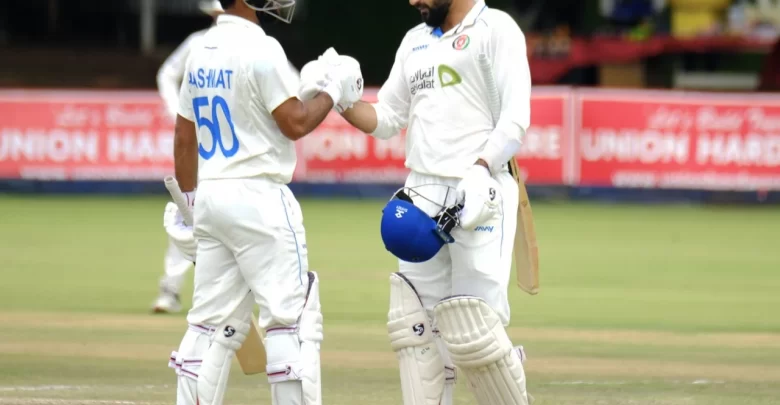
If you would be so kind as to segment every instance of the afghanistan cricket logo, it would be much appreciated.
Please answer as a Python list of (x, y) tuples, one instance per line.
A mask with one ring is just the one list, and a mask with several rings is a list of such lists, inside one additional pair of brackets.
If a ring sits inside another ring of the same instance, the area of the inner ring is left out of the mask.
[(453, 49), (458, 50), (463, 50), (467, 48), (469, 46), (470, 42), (470, 38), (469, 36), (464, 34), (458, 37), (453, 41), (452, 45)]

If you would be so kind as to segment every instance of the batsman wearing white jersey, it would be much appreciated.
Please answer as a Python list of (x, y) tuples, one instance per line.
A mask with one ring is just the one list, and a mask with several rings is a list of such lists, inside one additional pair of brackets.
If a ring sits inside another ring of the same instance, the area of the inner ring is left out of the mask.
[(177, 405), (220, 405), (224, 398), (231, 361), (251, 331), (250, 325), (254, 303), (259, 306), (258, 326), (265, 331), (266, 369), (274, 405), (321, 405), (320, 364), (320, 343), (323, 338), (317, 274), (308, 270), (306, 238), (300, 206), (288, 187), (296, 164), (294, 141), (313, 131), (336, 105), (351, 105), (362, 97), (362, 77), (358, 63), (329, 67), (329, 84), (304, 102), (298, 98), (299, 81), (278, 41), (267, 35), (259, 25), (258, 13), (266, 13), (290, 23), (295, 4), (294, 0), (220, 0), (225, 12), (191, 50), (181, 91), (174, 141), (175, 175), (188, 207), (193, 212), (194, 228), (189, 227), (173, 202), (167, 206), (164, 224), (169, 235), (195, 263), (193, 305), (187, 316), (189, 327), (170, 364), (178, 373)]
[(518, 151), (530, 121), (531, 82), (524, 35), (510, 15), (488, 7), (482, 0), (409, 0), (420, 12), (424, 23), (410, 30), (402, 41), (387, 81), (380, 89), (377, 103), (359, 102), (342, 114), (353, 126), (377, 138), (388, 139), (406, 129), (406, 167), (411, 170), (404, 187), (385, 208), (382, 220), (382, 235), (386, 248), (400, 258), (399, 272), (392, 275), (388, 329), (392, 347), (399, 361), (404, 405), (451, 405), (456, 367), (465, 378), (479, 405), (524, 405), (528, 403), (522, 348), (515, 349), (505, 330), (511, 317), (507, 297), (517, 220), (518, 184), (508, 170), (508, 163)]
[[(185, 76), (186, 62), (193, 47), (204, 36), (208, 29), (204, 29), (191, 34), (168, 57), (158, 71), (157, 78), (158, 91), (173, 120), (179, 111), (179, 94), (182, 82)], [(152, 313), (174, 313), (182, 310), (179, 295), (186, 273), (193, 264), (179, 250), (173, 242), (169, 240), (164, 259), (164, 273), (160, 281), (160, 292), (152, 307)], [(200, 11), (214, 18), (215, 23), (217, 17), (224, 12), (219, 0), (203, 0), (199, 5)], [(298, 78), (300, 74), (291, 63), (289, 65)]]

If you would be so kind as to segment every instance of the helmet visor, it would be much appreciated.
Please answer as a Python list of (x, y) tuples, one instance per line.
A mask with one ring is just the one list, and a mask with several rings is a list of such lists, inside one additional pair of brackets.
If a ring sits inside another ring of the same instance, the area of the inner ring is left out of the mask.
[(291, 23), (294, 15), (296, 0), (244, 0), (245, 3), (251, 8), (257, 11), (265, 13), (287, 23)]

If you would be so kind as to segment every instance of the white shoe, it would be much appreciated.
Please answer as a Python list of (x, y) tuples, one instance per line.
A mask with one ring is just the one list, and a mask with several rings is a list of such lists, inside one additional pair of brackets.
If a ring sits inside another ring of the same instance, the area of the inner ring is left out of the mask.
[(175, 294), (165, 290), (161, 290), (160, 294), (156, 300), (152, 309), (152, 313), (177, 313), (181, 311), (181, 305), (178, 294)]

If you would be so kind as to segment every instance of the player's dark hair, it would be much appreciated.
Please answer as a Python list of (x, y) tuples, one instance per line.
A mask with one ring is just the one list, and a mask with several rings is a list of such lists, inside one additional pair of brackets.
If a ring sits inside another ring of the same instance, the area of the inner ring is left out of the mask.
[(234, 6), (236, 1), (237, 0), (219, 0), (222, 7), (225, 10)]

